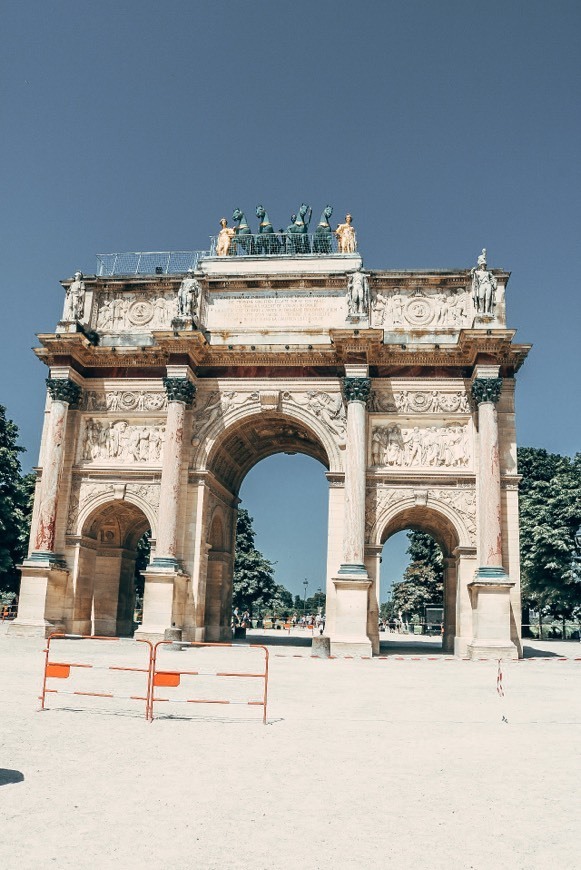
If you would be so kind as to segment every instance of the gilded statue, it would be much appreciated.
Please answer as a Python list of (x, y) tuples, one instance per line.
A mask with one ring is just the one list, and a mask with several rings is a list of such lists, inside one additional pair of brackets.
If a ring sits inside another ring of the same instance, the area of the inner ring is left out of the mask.
[(487, 270), (487, 252), (484, 248), (477, 261), (477, 267), (471, 268), (472, 284), (472, 294), (474, 305), (478, 314), (493, 315), (496, 298), (497, 280), (491, 271)]
[(216, 247), (216, 252), (217, 256), (222, 257), (228, 255), (232, 240), (235, 234), (235, 230), (228, 227), (226, 218), (221, 218), (220, 221), (221, 229), (218, 235)]
[(356, 249), (356, 239), (355, 230), (352, 224), (352, 218), (351, 214), (347, 214), (344, 223), (338, 225), (335, 235), (338, 237), (338, 249), (339, 253), (354, 253)]

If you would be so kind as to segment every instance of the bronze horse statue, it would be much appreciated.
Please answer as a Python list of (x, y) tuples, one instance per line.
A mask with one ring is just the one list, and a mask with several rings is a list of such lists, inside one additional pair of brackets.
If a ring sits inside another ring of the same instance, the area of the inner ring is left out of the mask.
[(310, 222), (312, 215), (312, 208), (303, 202), (298, 210), (298, 214), (293, 223), (288, 226), (286, 231), (287, 237), (287, 252), (300, 254), (311, 253), (310, 245), (308, 235)]
[(257, 205), (256, 210), (256, 215), (260, 222), (257, 235), (254, 240), (254, 248), (256, 254), (279, 254), (281, 246), (280, 242), (276, 234), (266, 211), (262, 205)]
[(333, 212), (333, 206), (327, 205), (322, 213), (314, 235), (313, 250), (315, 253), (330, 254), (332, 250), (332, 232), (329, 220)]
[(233, 241), (234, 254), (238, 253), (240, 247), (247, 254), (252, 253), (252, 235), (251, 230), (244, 213), (239, 208), (235, 208), (232, 216), (234, 221), (238, 222), (234, 228), (235, 234)]

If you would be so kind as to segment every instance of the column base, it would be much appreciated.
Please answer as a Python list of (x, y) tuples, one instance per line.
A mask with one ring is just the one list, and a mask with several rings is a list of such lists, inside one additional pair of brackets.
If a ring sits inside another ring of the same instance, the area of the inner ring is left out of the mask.
[[(185, 599), (186, 586), (189, 576), (177, 568), (175, 560), (167, 559), (156, 559), (144, 571), (145, 581), (143, 615), (143, 623), (134, 634), (134, 638), (155, 641), (164, 640), (166, 629), (183, 629), (183, 607)], [(170, 563), (161, 565), (158, 563)]]
[(514, 643), (501, 640), (474, 640), (467, 644), (467, 657), (471, 660), (497, 660), (501, 659), (506, 660), (516, 660), (519, 658), (517, 648)]
[[(367, 633), (368, 596), (371, 583), (363, 565), (364, 576), (357, 572), (340, 573), (332, 579), (336, 590), (336, 610), (333, 630), (330, 635), (331, 647), (331, 654), (338, 657), (351, 656), (372, 656), (372, 643)], [(351, 569), (358, 566), (340, 566)]]
[(14, 636), (48, 637), (51, 633), (66, 632), (66, 613), (68, 570), (63, 567), (62, 558), (52, 553), (38, 553), (33, 554), (20, 565), (21, 579), (18, 612), (16, 618), (9, 626), (8, 633)]
[(48, 638), (51, 634), (58, 633), (65, 633), (65, 628), (64, 624), (57, 624), (46, 621), (20, 620), (17, 618), (8, 625), (7, 634), (16, 637), (31, 637)]

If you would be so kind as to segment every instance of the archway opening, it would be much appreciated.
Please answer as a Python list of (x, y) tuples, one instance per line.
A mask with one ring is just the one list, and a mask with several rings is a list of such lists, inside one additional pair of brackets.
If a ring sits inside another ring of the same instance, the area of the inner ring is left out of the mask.
[[(267, 632), (272, 640), (296, 643), (302, 638), (310, 644), (312, 631), (303, 629), (303, 619), (313, 622), (324, 613), (327, 575), (328, 483), (324, 474), (329, 465), (325, 449), (317, 437), (303, 422), (279, 416), (265, 414), (249, 419), (228, 434), (213, 451), (209, 466), (222, 485), (226, 486), (252, 520), (253, 552), (248, 559), (235, 561), (235, 536), (238, 511), (219, 504), (215, 494), (209, 496), (207, 532), (208, 559), (206, 580), (204, 622), (206, 639), (225, 636), (225, 621), (235, 627), (246, 613), (245, 627), (249, 638)], [(283, 625), (295, 624), (290, 634)]]
[(138, 576), (148, 548), (146, 543), (150, 525), (144, 513), (137, 507), (124, 501), (115, 501), (99, 507), (88, 517), (83, 526), (79, 548), (75, 585), (73, 593), (73, 631), (77, 633), (104, 636), (132, 636), (135, 627), (134, 618), (137, 596), (141, 587)]
[(380, 575), (380, 643), (385, 649), (397, 646), (409, 648), (412, 643), (415, 650), (453, 652), (456, 633), (456, 612), (458, 561), (458, 533), (451, 521), (438, 511), (423, 505), (415, 505), (399, 512), (388, 521), (381, 536), (382, 549)]

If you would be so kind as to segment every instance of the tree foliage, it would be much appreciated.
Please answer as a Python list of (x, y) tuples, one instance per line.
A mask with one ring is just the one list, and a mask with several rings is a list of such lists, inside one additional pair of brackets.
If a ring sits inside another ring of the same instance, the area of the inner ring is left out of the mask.
[(16, 567), (26, 555), (27, 551), (35, 480), (35, 474), (23, 475), (19, 456), (25, 450), (17, 443), (18, 427), (6, 417), (6, 409), (0, 405), (0, 592), (16, 592), (19, 584), (19, 575)]
[(394, 612), (409, 616), (416, 615), (423, 617), (424, 613), (424, 606), (432, 604), (440, 604), (443, 599), (443, 581), (431, 565), (423, 561), (414, 561), (407, 567), (402, 581), (393, 585), (392, 592), (392, 608)]
[(277, 586), (274, 577), (274, 565), (255, 548), (255, 533), (252, 525), (253, 519), (244, 508), (238, 510), (236, 537), (236, 548), (233, 585), (233, 606), (251, 613), (268, 607), (272, 608), (275, 601), (282, 598), (280, 590), (285, 588)]
[(573, 459), (536, 448), (518, 448), (518, 468), (522, 478), (520, 486), (520, 535), (522, 591), (525, 604), (557, 616), (569, 617), (581, 613), (581, 578), (579, 574), (579, 563), (576, 558), (575, 532), (581, 525), (581, 454), (577, 454)]
[(433, 537), (426, 533), (412, 529), (408, 534), (409, 545), (407, 551), (410, 557), (411, 562), (416, 562), (421, 563), (432, 569), (437, 580), (443, 583), (444, 571), (442, 550)]

